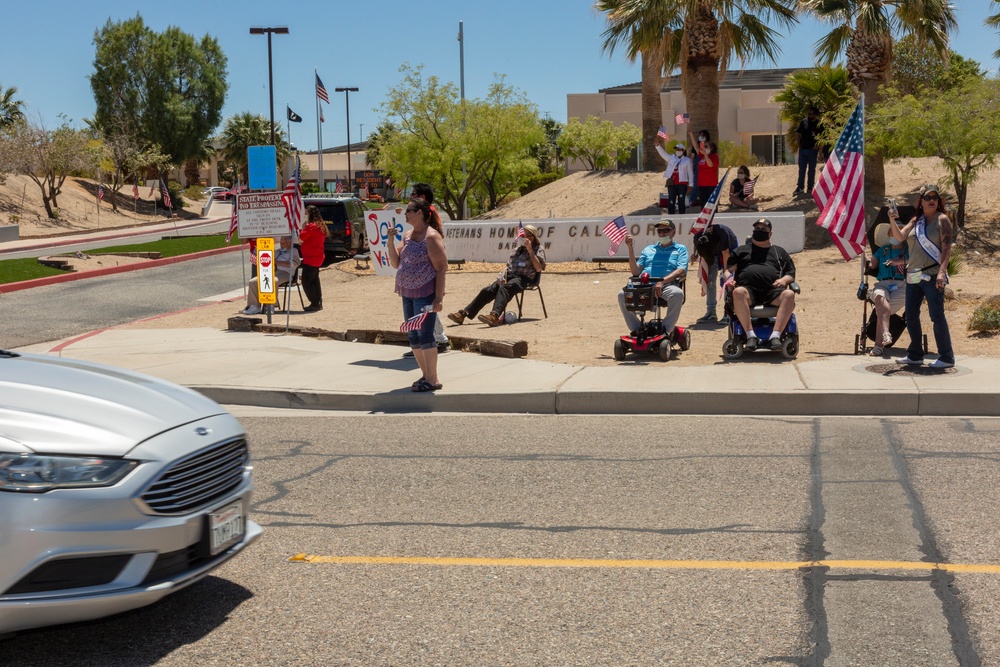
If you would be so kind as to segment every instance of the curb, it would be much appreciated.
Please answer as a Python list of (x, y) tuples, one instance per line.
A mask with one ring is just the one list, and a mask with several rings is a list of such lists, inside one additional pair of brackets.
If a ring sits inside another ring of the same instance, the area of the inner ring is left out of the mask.
[(0, 285), (0, 294), (10, 293), (42, 286), (108, 275), (157, 267), (241, 250), (239, 245), (229, 247), (209, 250), (139, 263), (65, 274)]
[[(64, 240), (16, 248), (4, 252), (12, 252), (31, 251), (39, 249), (56, 248), (68, 245), (72, 245), (87, 241), (78, 238), (70, 239), (64, 237), (72, 237), (84, 236), (87, 232), (66, 232), (47, 238), (52, 239), (64, 238)], [(136, 227), (119, 228), (132, 231), (102, 236), (100, 230), (93, 230), (93, 234), (98, 238), (94, 240), (114, 240), (152, 233), (156, 230), (144, 229), (167, 223), (159, 222), (154, 222)], [(226, 221), (230, 216), (222, 216), (217, 218), (207, 218), (175, 226), (178, 230)], [(173, 226), (170, 231), (174, 230)]]

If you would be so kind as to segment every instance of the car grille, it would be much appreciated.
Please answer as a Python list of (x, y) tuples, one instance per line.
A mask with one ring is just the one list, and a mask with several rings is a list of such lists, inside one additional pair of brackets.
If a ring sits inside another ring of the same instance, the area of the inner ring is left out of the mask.
[(151, 484), (140, 497), (153, 513), (171, 515), (184, 514), (199, 510), (228, 495), (242, 483), (249, 461), (249, 452), (245, 439), (237, 439), (217, 444), (174, 463)]

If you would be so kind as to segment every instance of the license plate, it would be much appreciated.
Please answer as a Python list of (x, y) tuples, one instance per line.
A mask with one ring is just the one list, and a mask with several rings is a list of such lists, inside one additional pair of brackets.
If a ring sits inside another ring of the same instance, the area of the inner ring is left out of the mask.
[(242, 502), (238, 502), (220, 509), (209, 514), (209, 526), (210, 554), (215, 555), (241, 540), (245, 533), (245, 522)]

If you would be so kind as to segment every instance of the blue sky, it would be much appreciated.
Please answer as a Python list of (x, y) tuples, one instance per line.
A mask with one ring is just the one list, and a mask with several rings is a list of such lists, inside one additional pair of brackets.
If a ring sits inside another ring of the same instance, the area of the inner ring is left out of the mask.
[[(291, 128), (292, 142), (304, 151), (317, 148), (313, 69), (317, 69), (332, 98), (324, 110), (323, 145), (329, 147), (347, 142), (344, 93), (334, 93), (334, 87), (359, 87), (350, 97), (351, 141), (374, 130), (382, 115), (377, 109), (389, 88), (400, 82), (400, 63), (425, 64), (425, 72), (459, 84), (458, 22), (464, 21), (466, 98), (483, 97), (496, 72), (506, 74), (508, 83), (526, 92), (542, 113), (566, 121), (566, 94), (590, 92), (639, 80), (639, 66), (627, 63), (619, 52), (610, 58), (599, 50), (604, 21), (588, 0), (508, 0), (504, 3), (437, 0), (414, 3), (386, 0), (376, 3), (242, 1), (234, 3), (182, 0), (141, 4), (112, 0), (96, 3), (40, 1), (12, 3), (4, 9), (5, 29), (0, 45), (0, 85), (17, 87), (32, 117), (54, 127), (63, 113), (78, 125), (95, 110), (87, 76), (92, 72), (94, 32), (108, 20), (119, 21), (139, 13), (155, 31), (174, 25), (199, 38), (207, 33), (216, 37), (229, 60), (229, 91), (223, 117), (248, 110), (268, 116), (266, 37), (248, 34), (250, 26), (288, 26), (290, 34), (273, 36), (275, 118), (284, 122), (286, 102), (305, 120)], [(951, 48), (995, 73), (1000, 63), (991, 56), (1000, 46), (1000, 36), (981, 25), (993, 5), (987, 0), (961, 0), (958, 4), (959, 29)], [(805, 21), (786, 37), (778, 67), (811, 66), (813, 44), (827, 29), (814, 21)]]

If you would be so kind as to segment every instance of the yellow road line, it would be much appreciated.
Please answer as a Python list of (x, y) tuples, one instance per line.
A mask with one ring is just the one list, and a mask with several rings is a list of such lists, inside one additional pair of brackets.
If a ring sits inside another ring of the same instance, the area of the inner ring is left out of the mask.
[(410, 565), (488, 567), (549, 567), (572, 568), (734, 570), (793, 570), (813, 568), (871, 570), (906, 570), (926, 571), (939, 570), (953, 572), (1000, 574), (1000, 565), (957, 564), (901, 561), (857, 560), (781, 561), (657, 560), (569, 559), (523, 558), (465, 558), (431, 557), (345, 556), (324, 556), (301, 553), (287, 559), (290, 562), (377, 565)]

